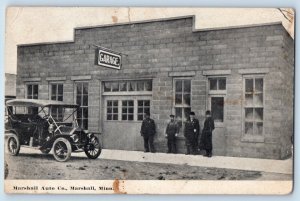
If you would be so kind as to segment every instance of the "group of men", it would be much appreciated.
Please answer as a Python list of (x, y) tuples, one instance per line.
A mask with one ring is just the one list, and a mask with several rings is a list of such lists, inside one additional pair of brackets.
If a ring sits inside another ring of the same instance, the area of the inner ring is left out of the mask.
[[(195, 155), (199, 153), (203, 150), (205, 151), (204, 156), (208, 157), (212, 157), (212, 132), (214, 129), (214, 121), (212, 117), (210, 111), (206, 111), (206, 117), (202, 131), (200, 133), (200, 125), (198, 119), (195, 118), (195, 113), (190, 111), (189, 117), (184, 124), (184, 134), (186, 145), (186, 149), (187, 149), (186, 153), (187, 155), (191, 154)], [(150, 118), (150, 114), (146, 112), (145, 118), (142, 123), (141, 128), (141, 134), (144, 139), (144, 152), (149, 152), (150, 150), (153, 154), (155, 152), (154, 143), (153, 145), (154, 136), (156, 133), (155, 123), (153, 119)], [(167, 125), (165, 131), (165, 136), (167, 139), (168, 153), (177, 153), (176, 146), (176, 139), (179, 133), (180, 127), (173, 114), (170, 115), (170, 120)]]

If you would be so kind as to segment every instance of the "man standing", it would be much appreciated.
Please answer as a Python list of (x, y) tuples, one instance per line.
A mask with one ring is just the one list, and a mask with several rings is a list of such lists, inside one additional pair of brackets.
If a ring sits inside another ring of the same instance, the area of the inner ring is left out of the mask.
[(178, 123), (174, 120), (175, 116), (171, 114), (170, 117), (170, 121), (167, 126), (166, 128), (165, 135), (167, 138), (168, 152), (166, 153), (176, 153), (176, 137), (178, 136), (179, 128)]
[(194, 112), (190, 112), (190, 115), (188, 120), (187, 120), (185, 124), (184, 135), (186, 139), (186, 144), (187, 150), (186, 155), (193, 154), (195, 155), (197, 151), (198, 142), (197, 141), (200, 131), (200, 127), (199, 122), (195, 117), (195, 113)]
[(206, 112), (206, 118), (204, 124), (204, 126), (201, 137), (201, 144), (200, 149), (204, 149), (206, 152), (207, 153), (203, 156), (211, 157), (212, 155), (212, 131), (213, 131), (215, 127), (214, 125), (214, 121), (211, 116), (211, 112), (209, 110), (207, 111)]
[(154, 145), (153, 144), (154, 136), (156, 132), (155, 124), (154, 120), (150, 118), (150, 114), (149, 113), (145, 113), (145, 117), (143, 121), (141, 126), (141, 130), (140, 132), (144, 139), (144, 152), (149, 152), (149, 146), (152, 153), (155, 153)]

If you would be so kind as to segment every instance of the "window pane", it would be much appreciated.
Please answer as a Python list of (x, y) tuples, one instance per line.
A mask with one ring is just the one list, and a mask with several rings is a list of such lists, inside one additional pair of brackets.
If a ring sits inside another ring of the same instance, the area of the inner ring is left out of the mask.
[(257, 107), (262, 107), (263, 105), (263, 94), (261, 93), (257, 94), (255, 94), (254, 97), (254, 105)]
[(245, 120), (248, 121), (253, 121), (253, 108), (245, 108)]
[(223, 122), (224, 118), (224, 98), (222, 97), (212, 97), (211, 100), (211, 107), (212, 115), (213, 119), (217, 122)]
[(76, 96), (76, 104), (81, 105), (81, 96)]
[(138, 117), (139, 122), (140, 121), (143, 120), (143, 114), (139, 114)]
[(127, 114), (127, 108), (122, 108), (122, 113), (125, 114), (123, 113)]
[(113, 120), (118, 120), (118, 114), (114, 114), (113, 116)]
[[(56, 96), (57, 85), (56, 84), (52, 84), (51, 87), (51, 94), (52, 96)], [(56, 99), (51, 99), (54, 100)]]
[(122, 120), (127, 120), (127, 115), (126, 114), (124, 115), (123, 113), (122, 118)]
[(56, 96), (54, 95), (52, 95), (51, 98), (51, 100), (56, 100)]
[(183, 99), (184, 97), (184, 104), (188, 106), (190, 106), (191, 99), (190, 98), (190, 94), (184, 94)]
[(58, 87), (58, 95), (63, 95), (63, 84), (59, 84)]
[(219, 81), (218, 85), (219, 83), (219, 90), (226, 90), (226, 78), (219, 78), (218, 83)]
[(88, 119), (83, 119), (83, 124), (82, 125), (84, 129), (87, 129), (88, 127)]
[(112, 101), (107, 101), (107, 106), (112, 106)]
[(245, 122), (245, 134), (249, 134), (252, 135), (253, 133), (253, 123), (251, 122)]
[(246, 92), (253, 92), (253, 79), (246, 79), (245, 82), (245, 87), (246, 89), (245, 88)]
[(175, 96), (175, 105), (181, 105), (182, 103), (182, 94), (180, 93), (181, 94), (176, 93)]
[(128, 116), (128, 120), (133, 120), (134, 118), (133, 119), (133, 114), (129, 114)]
[(118, 106), (118, 101), (113, 101), (113, 106)]
[(88, 83), (83, 83), (83, 94), (88, 94)]
[(132, 113), (130, 114), (134, 113), (134, 108), (130, 107), (129, 109), (128, 107), (128, 113)]
[(151, 80), (147, 80), (146, 82), (145, 80), (145, 90), (148, 91), (152, 91), (152, 81)]
[(144, 113), (150, 113), (150, 109), (151, 108), (148, 107), (144, 108)]
[(181, 126), (182, 124), (181, 125), (182, 121), (182, 108), (175, 108), (175, 116), (178, 122), (178, 124), (179, 122)]
[(114, 92), (119, 91), (119, 83), (117, 82), (113, 82), (112, 85), (112, 91)]
[(77, 111), (77, 118), (80, 119), (82, 118), (82, 108), (79, 108)]
[(59, 101), (63, 101), (63, 96), (58, 96), (57, 99)]
[(107, 120), (112, 120), (112, 115), (111, 114), (107, 114)]
[(253, 105), (253, 94), (245, 94), (245, 105), (249, 107), (252, 107)]
[(210, 90), (217, 90), (217, 79), (213, 78), (212, 78), (208, 81), (210, 81)]
[(138, 106), (141, 107), (142, 107), (144, 102), (141, 100), (138, 101)]
[(88, 118), (88, 108), (83, 108), (83, 118)]
[(27, 93), (28, 95), (32, 95), (33, 94), (32, 85), (27, 85)]
[(191, 110), (191, 108), (184, 108), (184, 114), (183, 121), (186, 121), (189, 117)]
[(261, 78), (256, 78), (255, 81), (255, 91), (259, 92), (263, 92), (263, 79)]
[(122, 106), (127, 106), (127, 101), (122, 101)]
[(182, 80), (176, 80), (175, 87), (175, 92), (182, 92)]
[(144, 106), (150, 106), (150, 101), (149, 100), (145, 100), (144, 102)]
[(118, 112), (118, 108), (116, 107), (113, 108), (113, 113), (117, 114)]
[(128, 106), (133, 106), (134, 104), (134, 102), (132, 101), (128, 101)]
[(127, 86), (126, 82), (120, 82), (120, 91), (127, 91)]
[(142, 81), (138, 81), (137, 84), (137, 91), (144, 91), (144, 82)]
[(108, 114), (112, 113), (112, 109), (113, 108), (109, 107), (107, 109), (107, 114)]
[(143, 108), (141, 107), (138, 108), (138, 113), (143, 113)]
[(263, 108), (255, 108), (254, 117), (255, 121), (263, 121)]
[(135, 91), (136, 89), (136, 82), (132, 81), (131, 80), (128, 84), (128, 91)]
[(263, 133), (263, 123), (261, 122), (256, 122), (254, 125), (254, 133), (258, 135), (262, 135)]
[(191, 81), (189, 80), (184, 80), (184, 92), (186, 92), (190, 93), (191, 89)]
[(88, 95), (83, 95), (83, 100), (82, 105), (84, 106), (88, 106)]
[(104, 82), (104, 92), (110, 92), (111, 90), (111, 82)]
[(82, 84), (81, 83), (77, 83), (77, 88), (76, 86), (77, 90), (77, 95), (81, 95), (82, 93)]

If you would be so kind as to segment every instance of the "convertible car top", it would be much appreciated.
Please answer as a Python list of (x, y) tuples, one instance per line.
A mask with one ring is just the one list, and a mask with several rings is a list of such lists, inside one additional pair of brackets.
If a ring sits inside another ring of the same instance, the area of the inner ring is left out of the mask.
[(14, 99), (6, 102), (6, 105), (9, 106), (29, 107), (43, 107), (56, 106), (60, 106), (68, 108), (75, 108), (80, 107), (76, 104), (72, 104), (66, 103), (62, 101), (47, 100), (37, 99)]

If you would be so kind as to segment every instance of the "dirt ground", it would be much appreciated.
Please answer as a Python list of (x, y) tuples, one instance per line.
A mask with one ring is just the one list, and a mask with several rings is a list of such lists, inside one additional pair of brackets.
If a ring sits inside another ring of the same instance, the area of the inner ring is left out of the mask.
[(74, 180), (78, 179), (97, 180), (110, 180), (114, 179), (131, 180), (292, 180), (292, 175), (251, 171), (229, 169), (213, 168), (199, 167), (184, 165), (149, 163), (122, 161), (102, 159), (93, 160), (86, 158), (73, 156), (68, 162), (56, 162), (51, 154), (46, 155), (34, 153), (21, 153), (17, 156), (11, 156), (6, 153), (5, 158), (6, 165), (5, 178), (8, 179), (57, 179)]

